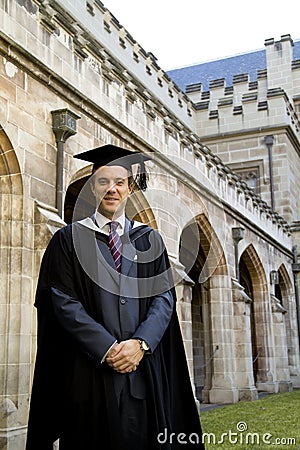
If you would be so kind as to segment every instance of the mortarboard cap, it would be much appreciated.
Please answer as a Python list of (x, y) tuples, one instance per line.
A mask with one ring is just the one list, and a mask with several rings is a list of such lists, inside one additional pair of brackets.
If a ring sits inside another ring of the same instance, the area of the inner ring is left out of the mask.
[(132, 166), (136, 164), (139, 166), (137, 183), (140, 189), (144, 191), (147, 187), (146, 178), (146, 171), (144, 162), (151, 159), (150, 156), (113, 145), (110, 144), (92, 149), (74, 156), (74, 158), (93, 163), (93, 172), (95, 172), (99, 167), (107, 165), (115, 165), (124, 167), (132, 173)]

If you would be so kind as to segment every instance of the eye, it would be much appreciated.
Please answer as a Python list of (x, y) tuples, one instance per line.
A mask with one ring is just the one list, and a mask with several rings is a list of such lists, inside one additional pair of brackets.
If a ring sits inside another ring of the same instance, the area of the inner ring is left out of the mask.
[(98, 179), (98, 184), (102, 186), (106, 185), (108, 182), (106, 179)]

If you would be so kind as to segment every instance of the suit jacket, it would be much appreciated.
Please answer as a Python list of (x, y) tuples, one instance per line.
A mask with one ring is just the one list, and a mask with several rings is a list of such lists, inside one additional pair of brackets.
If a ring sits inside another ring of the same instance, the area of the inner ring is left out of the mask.
[[(79, 234), (73, 239), (77, 244), (77, 251), (83, 265), (95, 281), (95, 305), (97, 309), (101, 307), (102, 321), (102, 328), (98, 324), (99, 320), (88, 313), (82, 304), (81, 299), (68, 295), (65, 289), (61, 290), (53, 285), (51, 289), (53, 309), (56, 318), (59, 323), (80, 346), (85, 349), (86, 354), (92, 357), (97, 365), (102, 362), (103, 357), (114, 342), (135, 338), (145, 340), (153, 352), (161, 339), (169, 323), (172, 314), (174, 301), (170, 290), (152, 295), (151, 291), (147, 292), (147, 297), (152, 296), (152, 301), (145, 320), (140, 325), (140, 298), (138, 274), (138, 256), (134, 240), (130, 239), (130, 233), (135, 228), (144, 227), (143, 224), (131, 222), (126, 217), (124, 233), (121, 237), (122, 243), (122, 254), (121, 275), (116, 271), (115, 264), (110, 250), (108, 246), (108, 236), (100, 232), (95, 225), (94, 217), (80, 222), (81, 226), (78, 230)], [(126, 375), (118, 373), (112, 370), (112, 374), (118, 399), (127, 376), (128, 377), (131, 394), (136, 398), (146, 398), (146, 389), (141, 370), (136, 371)], [(94, 268), (89, 266), (94, 263), (98, 261), (96, 273)], [(90, 258), (94, 250), (96, 251), (96, 258)]]

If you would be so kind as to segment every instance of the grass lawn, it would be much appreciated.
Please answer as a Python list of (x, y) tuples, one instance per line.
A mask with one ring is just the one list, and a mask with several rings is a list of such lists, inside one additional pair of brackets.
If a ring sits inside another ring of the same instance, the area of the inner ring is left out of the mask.
[(201, 418), (202, 430), (204, 434), (205, 449), (235, 450), (278, 449), (287, 449), (300, 450), (300, 390), (295, 390), (287, 393), (269, 395), (256, 401), (250, 402), (240, 402), (236, 404), (227, 405), (201, 413)]

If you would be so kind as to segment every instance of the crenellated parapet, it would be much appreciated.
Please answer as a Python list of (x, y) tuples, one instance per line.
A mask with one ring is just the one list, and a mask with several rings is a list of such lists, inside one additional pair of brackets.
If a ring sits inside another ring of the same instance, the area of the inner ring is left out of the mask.
[(251, 80), (249, 72), (233, 75), (232, 84), (227, 85), (225, 78), (211, 80), (209, 84), (209, 90), (204, 91), (201, 80), (197, 83), (188, 85), (185, 92), (193, 102), (196, 113), (196, 130), (205, 130), (206, 136), (216, 133), (238, 132), (243, 128), (249, 130), (264, 127), (269, 127), (279, 123), (290, 127), (300, 141), (299, 131), (300, 127), (298, 116), (300, 87), (299, 83), (300, 75), (300, 60), (292, 60), (292, 53), (293, 41), (289, 35), (283, 35), (278, 43), (272, 39), (265, 40), (267, 68), (257, 70), (256, 80)]

